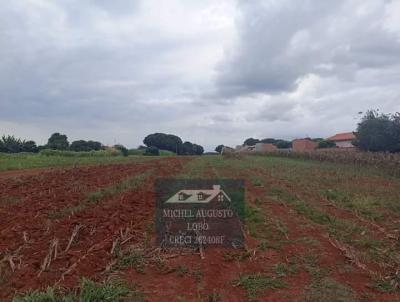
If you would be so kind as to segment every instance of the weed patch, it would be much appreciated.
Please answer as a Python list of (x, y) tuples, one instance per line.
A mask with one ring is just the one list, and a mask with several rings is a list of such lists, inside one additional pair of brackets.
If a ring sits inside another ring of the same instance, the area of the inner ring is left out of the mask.
[(306, 289), (305, 296), (305, 300), (308, 302), (322, 302), (320, 301), (329, 302), (355, 302), (359, 301), (359, 300), (355, 292), (349, 287), (334, 280), (330, 278), (324, 278), (320, 280), (316, 280)]
[(23, 295), (16, 296), (13, 300), (13, 302), (84, 302), (91, 302), (108, 301), (116, 302), (128, 300), (134, 302), (144, 302), (146, 300), (143, 294), (136, 286), (130, 287), (119, 281), (112, 281), (101, 283), (97, 283), (87, 279), (83, 279), (77, 294), (72, 292), (67, 293), (53, 288), (48, 288), (45, 292), (36, 291)]
[(256, 296), (268, 289), (277, 289), (286, 287), (288, 285), (284, 281), (278, 278), (273, 277), (265, 276), (261, 274), (255, 274), (253, 275), (242, 275), (236, 280), (233, 283), (234, 286), (242, 286), (246, 291), (247, 296), (250, 301), (257, 301)]

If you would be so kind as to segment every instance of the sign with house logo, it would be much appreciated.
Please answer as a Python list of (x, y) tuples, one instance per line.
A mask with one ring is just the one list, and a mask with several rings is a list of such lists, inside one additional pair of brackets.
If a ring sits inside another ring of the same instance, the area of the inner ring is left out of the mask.
[(158, 179), (155, 184), (156, 202), (156, 220), (157, 244), (163, 247), (176, 247), (189, 248), (198, 246), (207, 247), (229, 247), (238, 248), (244, 245), (243, 227), (244, 207), (244, 181), (232, 179)]

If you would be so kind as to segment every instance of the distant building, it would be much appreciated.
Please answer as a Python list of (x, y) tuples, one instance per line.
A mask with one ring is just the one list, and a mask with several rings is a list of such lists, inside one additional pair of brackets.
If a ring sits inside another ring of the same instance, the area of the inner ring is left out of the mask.
[(306, 139), (297, 139), (293, 140), (292, 145), (292, 150), (295, 151), (299, 152), (306, 151), (312, 151), (316, 149), (318, 145), (319, 144), (315, 142), (308, 138), (304, 138)]
[(242, 145), (238, 145), (237, 147), (236, 145), (235, 152), (242, 153), (249, 153), (254, 152), (255, 148), (255, 146)]
[(256, 143), (255, 148), (255, 152), (272, 152), (277, 150), (278, 148), (274, 145), (270, 143)]
[(224, 146), (221, 151), (221, 154), (231, 153), (235, 152), (235, 149), (232, 148), (227, 146)]
[(236, 147), (235, 151), (239, 153), (261, 153), (272, 152), (277, 150), (277, 148), (275, 145), (268, 143), (257, 143), (253, 146), (243, 145), (236, 146)]
[(335, 143), (336, 147), (341, 148), (352, 148), (356, 147), (352, 144), (352, 141), (356, 138), (353, 132), (348, 132), (346, 133), (339, 133), (331, 137), (327, 138), (327, 140), (332, 141)]

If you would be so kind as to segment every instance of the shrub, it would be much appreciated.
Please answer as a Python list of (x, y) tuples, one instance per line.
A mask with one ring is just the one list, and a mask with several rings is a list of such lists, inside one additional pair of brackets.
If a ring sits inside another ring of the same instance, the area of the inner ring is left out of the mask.
[(127, 299), (130, 301), (145, 301), (143, 294), (135, 288), (130, 288), (124, 283), (118, 280), (99, 283), (83, 278), (78, 293), (72, 292), (64, 293), (57, 289), (49, 287), (45, 292), (35, 291), (22, 296), (17, 296), (12, 300), (15, 302), (74, 302), (83, 301), (87, 302), (108, 301), (124, 301)]
[(143, 155), (145, 149), (129, 149), (128, 151), (128, 155)]
[(45, 156), (53, 156), (74, 157), (102, 157), (113, 156), (117, 156), (121, 154), (120, 152), (115, 150), (115, 151), (111, 149), (107, 150), (93, 151), (86, 151), (78, 152), (74, 151), (58, 150), (48, 149), (44, 149), (39, 152), (40, 155)]
[(73, 141), (70, 146), (70, 150), (75, 151), (83, 151), (100, 150), (103, 148), (101, 143), (99, 142), (94, 141), (76, 140), (78, 141)]
[(8, 136), (3, 135), (0, 139), (0, 152), (10, 153), (29, 152), (35, 153), (38, 152), (38, 147), (37, 147), (35, 142), (31, 140), (27, 141), (16, 138), (13, 136), (8, 135)]
[(115, 145), (114, 148), (120, 151), (123, 156), (128, 156), (129, 154), (129, 152), (127, 148), (122, 145), (118, 144), (119, 145)]
[(159, 156), (160, 154), (160, 153), (158, 148), (154, 146), (149, 146), (151, 147), (146, 148), (144, 155), (149, 156)]
[(317, 148), (321, 148), (319, 149), (326, 148), (332, 148), (336, 147), (336, 144), (332, 141), (326, 140), (322, 140), (318, 142), (318, 144)]

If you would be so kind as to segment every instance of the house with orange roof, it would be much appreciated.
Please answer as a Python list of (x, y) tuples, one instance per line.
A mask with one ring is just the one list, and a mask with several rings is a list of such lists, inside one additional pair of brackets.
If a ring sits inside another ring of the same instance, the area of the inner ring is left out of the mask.
[(326, 139), (335, 143), (336, 147), (341, 148), (352, 148), (356, 147), (352, 144), (352, 141), (356, 138), (353, 132), (348, 132), (344, 133), (339, 133), (335, 135), (328, 138)]

